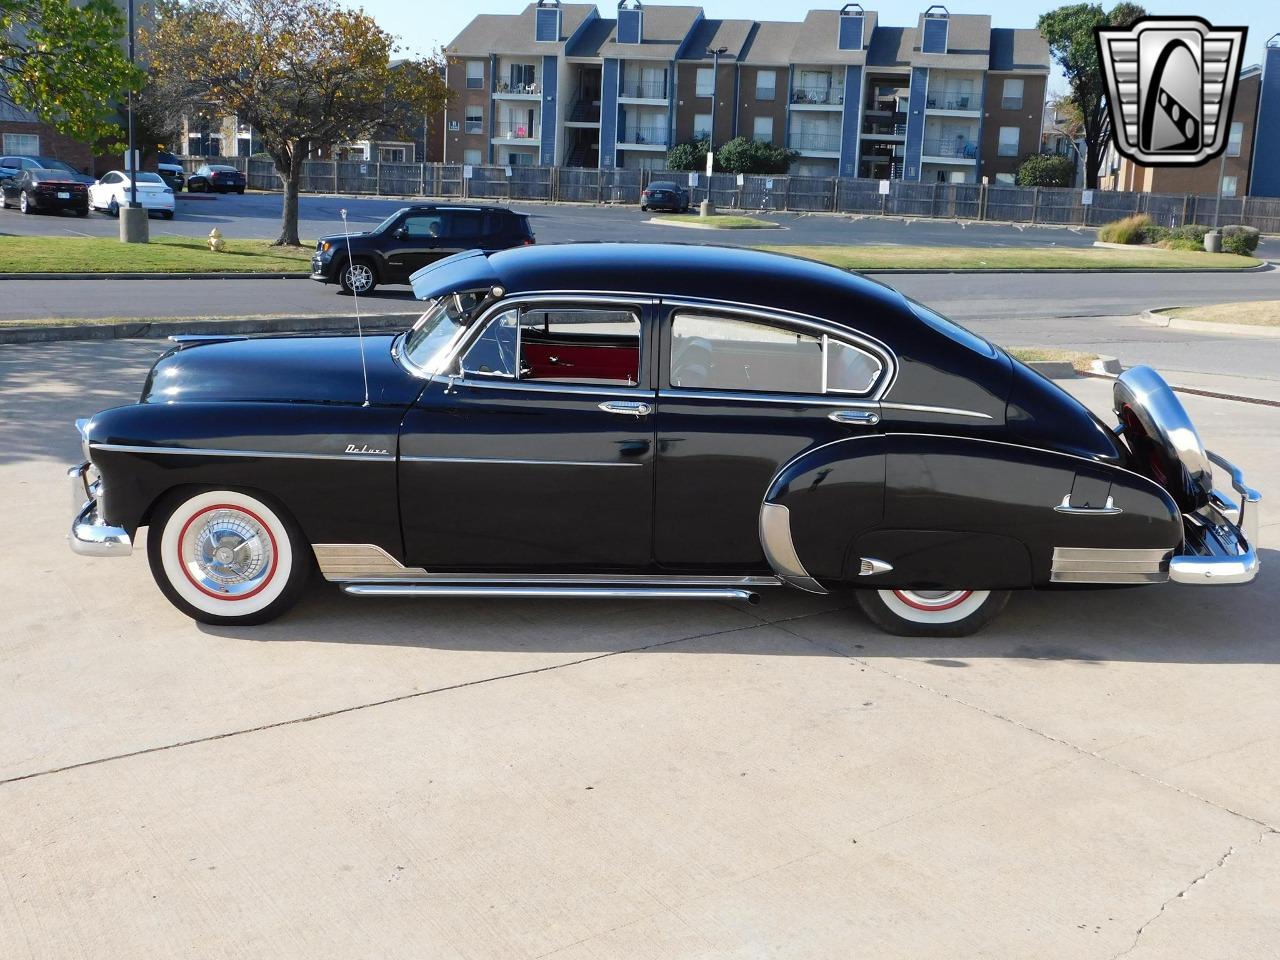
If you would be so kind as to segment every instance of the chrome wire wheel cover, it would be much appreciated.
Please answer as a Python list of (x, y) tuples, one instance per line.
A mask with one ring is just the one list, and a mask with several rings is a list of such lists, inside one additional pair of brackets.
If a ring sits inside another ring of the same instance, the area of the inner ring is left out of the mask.
[(277, 554), (273, 537), (265, 523), (249, 511), (221, 504), (202, 511), (189, 520), (180, 537), (178, 547), (182, 567), (191, 583), (203, 593), (222, 599), (243, 599), (254, 595), (267, 585), (275, 571)]
[(361, 263), (354, 263), (347, 267), (345, 272), (348, 287), (358, 292), (363, 292), (371, 287), (373, 280), (373, 274), (371, 269), (368, 265)]

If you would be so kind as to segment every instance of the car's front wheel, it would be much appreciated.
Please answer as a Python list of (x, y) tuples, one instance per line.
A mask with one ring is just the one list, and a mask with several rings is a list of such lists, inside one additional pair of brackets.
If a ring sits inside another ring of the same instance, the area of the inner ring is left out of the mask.
[(224, 489), (179, 493), (162, 504), (149, 527), (147, 547), (149, 565), (160, 589), (179, 610), (199, 622), (221, 625), (251, 625), (270, 621), (292, 606), (300, 596), (313, 569), (314, 556), (296, 524), (286, 512), (244, 491)]
[(22, 214), (27, 215), (34, 214), (35, 210), (34, 202), (30, 198), (28, 192), (24, 190), (20, 195), (19, 208)]
[(349, 294), (366, 294), (375, 288), (377, 281), (372, 265), (363, 259), (354, 259), (341, 268), (339, 275), (339, 281), (342, 293)]
[(940, 590), (899, 590), (859, 590), (858, 597), (860, 606), (872, 622), (887, 632), (902, 636), (931, 637), (953, 637), (970, 635), (985, 626), (1005, 607), (1010, 591)]

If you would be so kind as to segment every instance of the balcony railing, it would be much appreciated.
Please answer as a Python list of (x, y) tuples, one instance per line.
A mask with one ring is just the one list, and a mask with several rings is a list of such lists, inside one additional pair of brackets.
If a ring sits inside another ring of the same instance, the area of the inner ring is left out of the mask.
[(969, 141), (960, 139), (926, 139), (923, 144), (923, 155), (929, 157), (937, 157), (976, 160), (978, 156), (978, 144)]
[(525, 83), (511, 83), (507, 81), (501, 81), (497, 84), (496, 93), (501, 94), (535, 95), (540, 93), (540, 89), (539, 84), (535, 82)]
[(800, 86), (792, 88), (790, 103), (795, 104), (839, 105), (843, 103), (843, 91), (840, 87), (817, 86)]
[(658, 126), (642, 126), (624, 131), (619, 139), (619, 143), (626, 145), (651, 145), (666, 146), (668, 142), (668, 134), (665, 128)]
[(540, 127), (537, 123), (531, 124), (524, 122), (500, 122), (495, 125), (493, 137), (504, 139), (540, 139)]
[(906, 133), (906, 123), (891, 123), (880, 121), (869, 120), (864, 122), (862, 133), (866, 135), (905, 137)]
[(926, 109), (939, 109), (968, 111), (977, 109), (976, 97), (964, 95), (954, 95), (956, 96), (932, 97), (927, 98)]
[(840, 137), (838, 133), (829, 134), (825, 133), (792, 133), (789, 142), (789, 148), (800, 150), (813, 150), (834, 152), (840, 150)]
[(643, 99), (667, 99), (666, 81), (656, 80), (624, 79), (619, 92), (620, 97)]

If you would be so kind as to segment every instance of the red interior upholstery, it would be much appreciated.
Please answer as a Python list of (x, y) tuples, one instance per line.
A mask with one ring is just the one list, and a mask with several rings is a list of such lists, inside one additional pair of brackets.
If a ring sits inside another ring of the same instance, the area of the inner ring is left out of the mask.
[(588, 379), (615, 380), (622, 383), (635, 382), (638, 370), (638, 349), (633, 346), (606, 344), (547, 344), (525, 341), (522, 347), (524, 365), (530, 369), (528, 379)]

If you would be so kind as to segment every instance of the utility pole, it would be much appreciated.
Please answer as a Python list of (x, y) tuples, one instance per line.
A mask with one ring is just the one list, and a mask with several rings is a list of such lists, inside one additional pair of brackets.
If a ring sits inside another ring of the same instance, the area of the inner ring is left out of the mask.
[(714, 161), (715, 137), (716, 105), (718, 90), (718, 69), (720, 56), (727, 53), (728, 47), (721, 47), (706, 50), (706, 55), (713, 56), (713, 76), (712, 81), (710, 127), (706, 158), (707, 198), (700, 205), (700, 216), (709, 216), (714, 214), (714, 207), (711, 201), (711, 179)]
[[(149, 239), (149, 227), (148, 214), (140, 205), (137, 198), (138, 158), (136, 143), (134, 104), (134, 92), (131, 86), (127, 93), (128, 156), (125, 168), (130, 181), (128, 205), (120, 210), (120, 241), (128, 243), (147, 243)], [(135, 0), (128, 0), (128, 56), (131, 67), (135, 65), (135, 39), (136, 33), (135, 10)]]

